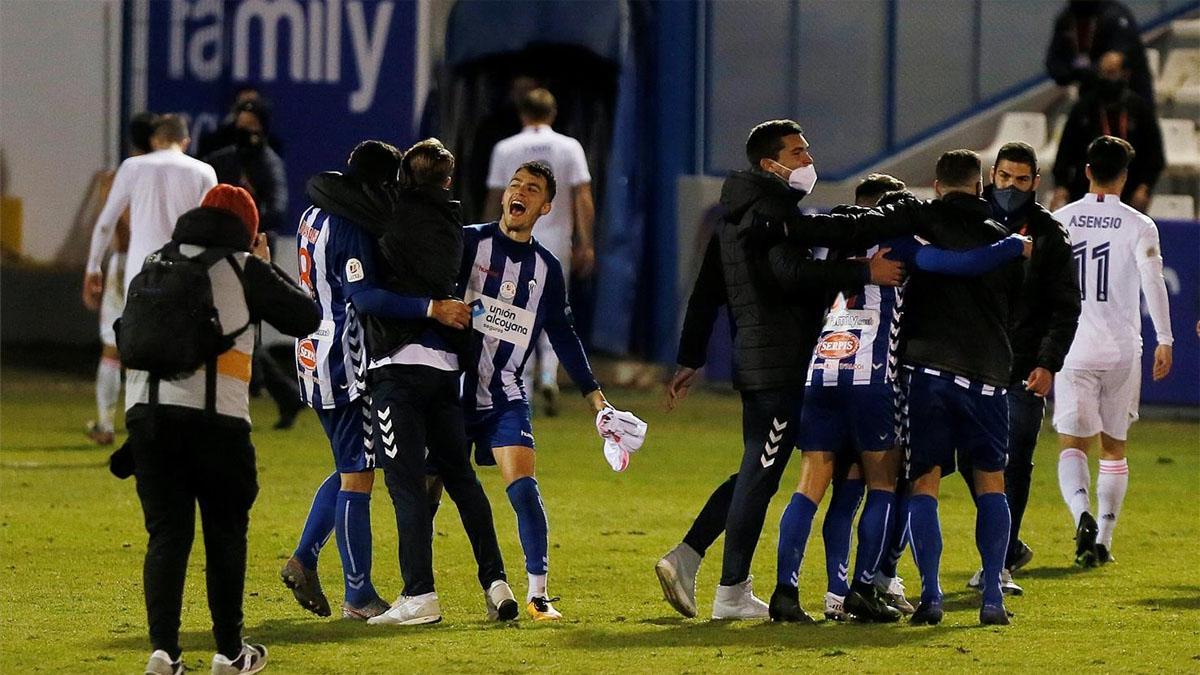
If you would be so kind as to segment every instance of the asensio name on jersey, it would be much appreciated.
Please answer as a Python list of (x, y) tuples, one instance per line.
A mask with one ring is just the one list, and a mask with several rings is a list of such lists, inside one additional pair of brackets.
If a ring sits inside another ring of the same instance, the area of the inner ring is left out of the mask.
[(497, 223), (468, 226), (464, 231), (464, 260), (459, 276), (459, 292), (472, 311), (472, 329), (476, 334), (473, 343), (478, 367), (465, 373), (463, 392), (468, 409), (487, 410), (506, 402), (527, 399), (521, 374), (543, 330), (573, 381), (585, 392), (598, 388), (580, 340), (575, 332), (561, 267), (556, 257), (534, 238), (527, 243), (514, 241), (503, 234)]
[(358, 227), (314, 206), (307, 209), (303, 215), (297, 233), (300, 284), (310, 293), (320, 309), (322, 323), (317, 331), (296, 341), (296, 362), (302, 400), (312, 407), (326, 409), (343, 406), (358, 398), (366, 387), (363, 375), (366, 353), (362, 326), (349, 299), (351, 285), (366, 282), (371, 275), (372, 257), (371, 240)]

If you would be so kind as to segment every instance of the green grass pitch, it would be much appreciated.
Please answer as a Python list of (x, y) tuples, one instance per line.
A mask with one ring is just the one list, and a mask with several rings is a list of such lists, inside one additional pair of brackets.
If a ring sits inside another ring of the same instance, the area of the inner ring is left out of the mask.
[[(245, 614), (247, 636), (270, 646), (272, 673), (525, 671), (539, 669), (575, 672), (860, 671), (877, 672), (1004, 671), (1200, 672), (1200, 428), (1194, 423), (1141, 422), (1131, 430), (1131, 486), (1113, 545), (1118, 564), (1085, 572), (1071, 568), (1072, 532), (1056, 483), (1054, 437), (1045, 428), (1024, 533), (1037, 555), (1018, 579), (1027, 595), (1008, 601), (1016, 616), (1010, 628), (979, 628), (976, 595), (963, 585), (979, 563), (973, 539), (974, 511), (957, 475), (946, 482), (941, 508), (946, 542), (942, 580), (949, 612), (942, 627), (835, 625), (800, 626), (682, 620), (663, 601), (651, 567), (679, 539), (711, 489), (735, 468), (740, 454), (740, 414), (736, 396), (699, 393), (670, 415), (650, 393), (611, 392), (614, 404), (640, 413), (650, 423), (649, 440), (624, 475), (608, 469), (584, 404), (569, 400), (563, 417), (537, 420), (540, 481), (551, 524), (551, 590), (566, 618), (560, 625), (488, 624), (465, 536), (448, 500), (436, 521), (435, 564), (445, 619), (436, 626), (401, 629), (319, 619), (300, 610), (276, 574), (294, 545), (313, 492), (332, 464), (316, 417), (306, 413), (292, 432), (270, 432), (270, 405), (255, 401), (256, 433), (261, 491), (252, 514)], [(105, 469), (107, 451), (88, 446), (80, 430), (91, 414), (91, 385), (83, 380), (5, 369), (0, 412), (0, 672), (137, 673), (148, 655), (140, 571), (146, 539), (132, 481), (116, 481)], [(187, 667), (206, 672), (213, 649), (204, 597), (202, 540), (197, 536), (187, 582), (182, 640)], [(389, 501), (380, 479), (373, 506), (375, 583), (389, 600), (399, 591), (395, 530)], [(495, 469), (480, 472), (492, 504), (514, 591), (523, 596), (525, 583), (515, 520)], [(773, 584), (778, 519), (799, 471), (794, 457), (768, 516), (754, 565), (759, 595), (768, 596)], [(819, 614), (825, 581), (821, 537), (814, 531), (801, 579), (803, 605)], [(700, 571), (699, 598), (702, 615), (710, 610), (721, 556), (719, 541)], [(329, 545), (321, 565), (331, 602), (340, 602), (339, 560)], [(910, 557), (901, 566), (911, 595), (920, 589)]]

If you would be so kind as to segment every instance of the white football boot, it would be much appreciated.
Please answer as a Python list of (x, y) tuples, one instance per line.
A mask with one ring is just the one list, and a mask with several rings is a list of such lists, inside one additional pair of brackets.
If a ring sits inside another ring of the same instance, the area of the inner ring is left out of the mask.
[(416, 596), (400, 595), (388, 611), (367, 620), (369, 625), (418, 625), (436, 623), (442, 620), (439, 602), (436, 591)]

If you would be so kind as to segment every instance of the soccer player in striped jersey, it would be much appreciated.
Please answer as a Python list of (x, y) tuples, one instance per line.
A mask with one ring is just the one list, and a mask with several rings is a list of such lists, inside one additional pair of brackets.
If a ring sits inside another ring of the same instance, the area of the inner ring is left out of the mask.
[[(371, 581), (372, 544), (369, 506), (376, 462), (372, 447), (372, 416), (363, 370), (366, 356), (363, 329), (358, 317), (360, 311), (399, 317), (424, 317), (430, 304), (429, 298), (407, 298), (374, 286), (373, 238), (354, 223), (312, 205), (303, 213), (297, 233), (300, 283), (318, 303), (322, 320), (318, 331), (296, 341), (296, 363), (302, 400), (315, 410), (333, 449), (335, 470), (318, 488), (295, 552), (280, 574), (303, 608), (325, 617), (332, 613), (316, 573), (319, 551), (333, 532), (342, 561), (345, 591), (342, 615), (346, 619), (365, 620), (386, 611), (390, 605), (379, 597)], [(367, 184), (381, 185), (396, 182), (400, 159), (395, 147), (376, 141), (366, 141), (355, 148), (349, 159), (348, 174)]]
[[(810, 619), (798, 605), (784, 600), (798, 597), (797, 580), (813, 517), (839, 465), (859, 464), (835, 489), (824, 528), (828, 582), (825, 606), (826, 618), (843, 619), (849, 614), (866, 621), (896, 621), (901, 612), (887, 603), (874, 579), (897, 511), (895, 492), (899, 466), (897, 398), (897, 351), (905, 288), (869, 285), (839, 293), (830, 310), (810, 364), (796, 445), (803, 451), (800, 482), (780, 523), (777, 589), (771, 605), (787, 605), (791, 610), (776, 613), (781, 620), (802, 621)], [(988, 246), (957, 252), (925, 246), (915, 237), (905, 237), (867, 249), (866, 258), (881, 252), (921, 271), (964, 276), (977, 276), (1030, 251), (1028, 243), (1015, 236)], [(858, 206), (872, 206), (890, 190), (902, 190), (905, 184), (889, 176), (872, 174), (855, 191)], [(861, 471), (869, 489), (858, 529), (858, 546), (853, 581), (847, 585), (851, 524), (862, 493), (862, 482), (854, 477)], [(888, 201), (912, 196), (894, 191), (886, 197)]]
[(547, 593), (548, 551), (548, 523), (535, 472), (535, 446), (524, 369), (541, 335), (545, 333), (566, 371), (582, 392), (595, 413), (609, 406), (590, 368), (587, 357), (575, 331), (561, 267), (555, 256), (531, 235), (537, 219), (550, 212), (557, 187), (552, 169), (542, 162), (528, 162), (514, 173), (502, 195), (502, 214), (499, 222), (471, 226), (465, 229), (463, 262), (459, 277), (459, 293), (472, 310), (473, 352), (478, 367), (466, 371), (463, 388), (468, 440), (474, 445), (478, 465), (498, 465), (516, 516), (528, 574), (527, 611), (534, 620), (561, 620)]

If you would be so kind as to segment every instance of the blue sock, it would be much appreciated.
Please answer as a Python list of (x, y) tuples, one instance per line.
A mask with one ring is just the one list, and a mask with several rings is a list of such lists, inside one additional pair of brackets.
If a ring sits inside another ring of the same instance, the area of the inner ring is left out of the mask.
[(511, 483), (506, 490), (510, 501), (517, 517), (519, 536), (525, 556), (527, 574), (534, 575), (546, 575), (548, 568), (548, 522), (536, 479), (526, 476)]
[(340, 475), (335, 471), (323, 482), (316, 492), (294, 555), (308, 569), (316, 569), (320, 550), (335, 528), (335, 513), (340, 485)]
[(897, 577), (897, 566), (907, 546), (907, 538), (906, 533), (909, 496), (903, 496), (896, 499), (895, 515), (889, 527), (888, 536), (883, 558), (880, 563), (878, 572), (889, 578)]
[(827, 573), (827, 591), (836, 595), (845, 597), (849, 591), (848, 581), (851, 540), (854, 518), (864, 492), (864, 482), (860, 479), (848, 479), (834, 483), (830, 504), (823, 523), (822, 534), (825, 546), (825, 554)]
[(983, 567), (983, 604), (998, 605), (1003, 604), (1003, 597), (1000, 585), (1000, 576), (1004, 563), (1007, 549), (1011, 523), (1011, 514), (1005, 492), (980, 494), (977, 498), (976, 543), (982, 559)]
[(338, 550), (341, 558), (345, 585), (345, 600), (352, 606), (361, 608), (378, 596), (371, 580), (372, 554), (372, 540), (370, 514), (370, 494), (348, 491), (339, 491), (337, 499), (335, 529)]
[(872, 583), (887, 546), (887, 536), (890, 531), (891, 522), (896, 518), (894, 493), (884, 490), (870, 490), (867, 495), (865, 505), (858, 526), (858, 544), (855, 567), (855, 579), (863, 583)]
[(921, 602), (940, 602), (942, 598), (939, 576), (943, 542), (938, 511), (938, 499), (928, 495), (915, 495), (910, 498), (908, 511), (909, 535), (922, 583)]
[(829, 508), (821, 528), (821, 536), (826, 546), (826, 590), (836, 596), (846, 597), (850, 589), (847, 579), (850, 575), (850, 534), (854, 527), (854, 516), (858, 511), (858, 504), (863, 501), (863, 479), (853, 478), (834, 482), (833, 487), (833, 496), (829, 496)]
[(777, 585), (797, 588), (799, 570), (811, 530), (812, 522), (818, 507), (811, 499), (800, 493), (794, 493), (781, 518), (777, 560)]

